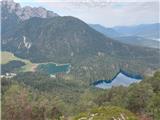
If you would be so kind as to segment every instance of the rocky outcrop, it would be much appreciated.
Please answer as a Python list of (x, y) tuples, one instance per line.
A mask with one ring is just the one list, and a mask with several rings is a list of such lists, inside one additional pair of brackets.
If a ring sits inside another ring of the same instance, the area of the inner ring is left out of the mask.
[(46, 10), (45, 8), (39, 7), (32, 7), (28, 6), (24, 7), (21, 7), (19, 3), (16, 3), (12, 0), (2, 0), (1, 3), (1, 5), (7, 9), (9, 13), (13, 13), (17, 15), (19, 19), (20, 18), (22, 20), (26, 20), (31, 18), (34, 17), (47, 18), (49, 18), (54, 17), (59, 15), (51, 11)]

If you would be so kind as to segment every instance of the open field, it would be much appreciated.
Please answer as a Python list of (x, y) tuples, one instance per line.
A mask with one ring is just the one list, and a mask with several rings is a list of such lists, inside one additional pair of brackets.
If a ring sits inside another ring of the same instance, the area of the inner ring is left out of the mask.
[(9, 52), (3, 51), (0, 52), (1, 54), (1, 64), (6, 64), (13, 60), (21, 61), (25, 63), (26, 65), (21, 68), (21, 71), (24, 72), (30, 71), (34, 71), (35, 69), (38, 65), (39, 64), (33, 63), (31, 61), (24, 59), (19, 58), (15, 56), (14, 55), (14, 54)]
[[(38, 65), (42, 64), (46, 64), (51, 63), (56, 64), (56, 66), (62, 66), (67, 64), (59, 64), (53, 62), (43, 63), (33, 63), (29, 60), (24, 59), (16, 57), (13, 53), (5, 51), (0, 51), (1, 57), (0, 63), (2, 64), (6, 64), (10, 62), (11, 61), (15, 60), (20, 61), (25, 63), (27, 65), (25, 65), (19, 69), (19, 71), (24, 72), (30, 71), (34, 72)], [(70, 63), (66, 63), (68, 64)]]
[(6, 64), (11, 61), (14, 60), (19, 60), (22, 61), (20, 59), (14, 56), (15, 55), (9, 52), (4, 52), (6, 51), (2, 52), (1, 53), (1, 64)]

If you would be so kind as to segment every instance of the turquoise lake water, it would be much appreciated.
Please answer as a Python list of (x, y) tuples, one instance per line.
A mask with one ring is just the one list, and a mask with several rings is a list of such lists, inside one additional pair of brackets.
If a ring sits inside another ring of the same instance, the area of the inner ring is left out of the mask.
[(59, 73), (68, 73), (70, 70), (70, 66), (72, 65), (68, 64), (61, 65), (57, 65), (54, 63), (49, 63), (45, 64), (41, 64), (37, 67), (37, 71), (49, 74), (51, 75), (52, 73), (53, 75)]
[(124, 75), (126, 74), (120, 73), (112, 80), (113, 81), (107, 82), (103, 81), (96, 84), (95, 83), (95, 87), (105, 89), (112, 88), (114, 86), (128, 86), (133, 83), (138, 83), (143, 79), (137, 78), (135, 78)]

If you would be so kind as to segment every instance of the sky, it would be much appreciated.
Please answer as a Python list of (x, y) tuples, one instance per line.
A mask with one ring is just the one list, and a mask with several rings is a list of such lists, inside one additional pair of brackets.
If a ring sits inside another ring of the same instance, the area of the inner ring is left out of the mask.
[(73, 16), (78, 18), (86, 22), (86, 23), (95, 24), (99, 24), (103, 25), (107, 27), (120, 26), (128, 26), (142, 24), (155, 23), (159, 22), (159, 15), (160, 17), (159, 9), (160, 3), (156, 0), (14, 0), (14, 1), (19, 3), (23, 6), (43, 7), (56, 13), (62, 16)]

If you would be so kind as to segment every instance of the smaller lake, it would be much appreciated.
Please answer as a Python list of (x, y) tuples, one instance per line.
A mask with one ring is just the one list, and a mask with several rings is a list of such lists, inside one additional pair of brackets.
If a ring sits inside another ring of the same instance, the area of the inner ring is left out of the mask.
[(130, 75), (123, 72), (119, 72), (112, 80), (97, 80), (94, 84), (95, 87), (105, 89), (112, 88), (114, 86), (128, 86), (133, 83), (139, 83), (142, 79), (143, 78), (139, 75)]
[(71, 65), (69, 64), (63, 64), (59, 65), (54, 63), (44, 63), (46, 64), (42, 64), (38, 65), (37, 69), (36, 67), (37, 71), (49, 74), (51, 75), (52, 73), (53, 75), (59, 73), (69, 73)]

